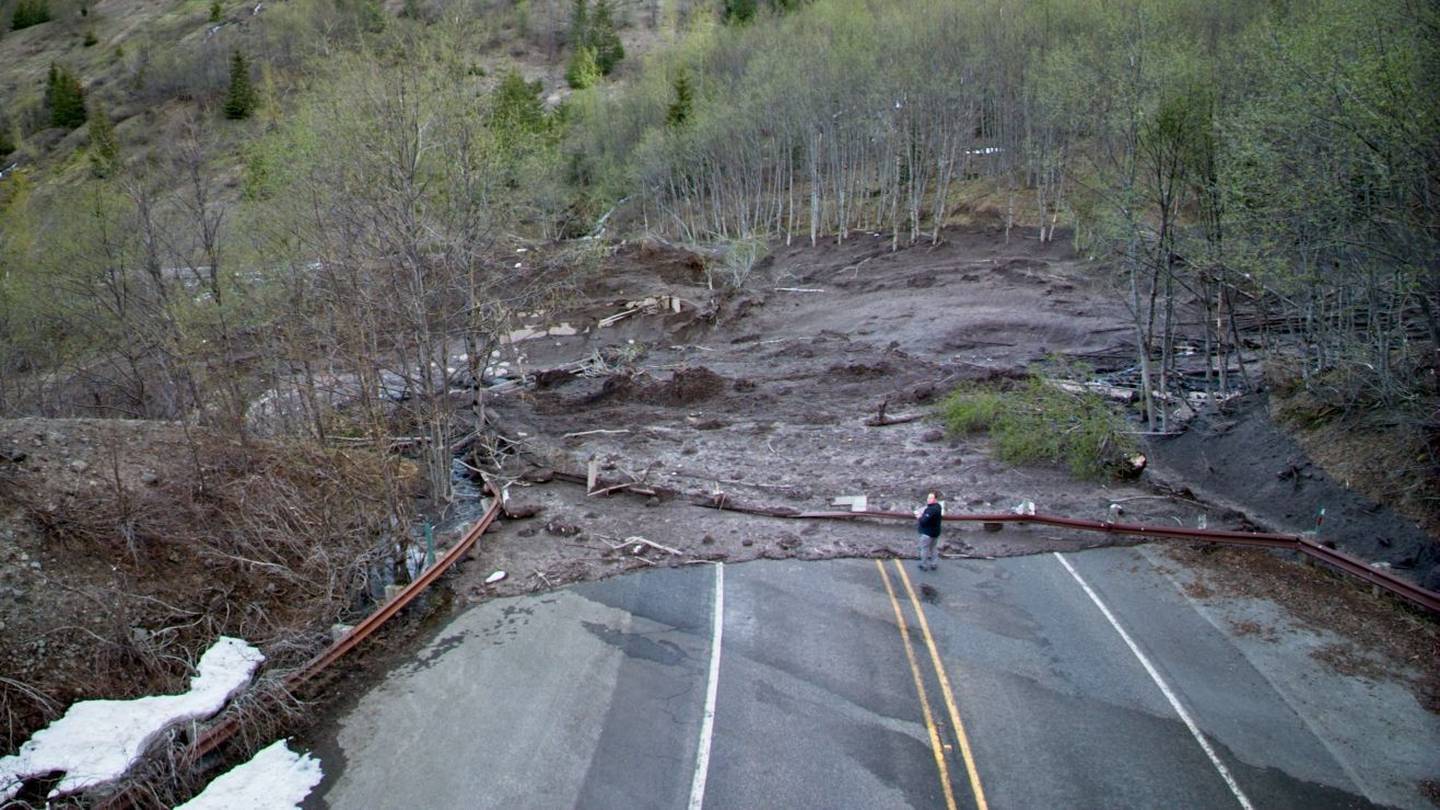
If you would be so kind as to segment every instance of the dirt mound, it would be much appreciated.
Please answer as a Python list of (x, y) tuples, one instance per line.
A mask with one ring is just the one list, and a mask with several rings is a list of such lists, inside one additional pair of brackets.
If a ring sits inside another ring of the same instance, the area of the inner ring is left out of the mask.
[(670, 380), (650, 386), (646, 390), (646, 397), (654, 402), (669, 405), (688, 405), (708, 399), (722, 392), (727, 386), (727, 380), (704, 366), (697, 366), (678, 369), (673, 373)]

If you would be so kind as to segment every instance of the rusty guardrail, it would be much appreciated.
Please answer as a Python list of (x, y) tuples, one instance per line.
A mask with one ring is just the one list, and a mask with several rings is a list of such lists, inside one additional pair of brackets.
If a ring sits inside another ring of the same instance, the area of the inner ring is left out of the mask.
[[(1043, 515), (1020, 515), (1012, 513), (944, 515), (944, 521), (992, 523), (1032, 523), (1076, 530), (1132, 536), (1200, 541), (1231, 545), (1292, 550), (1364, 580), (1430, 612), (1440, 614), (1440, 595), (1387, 571), (1374, 568), (1361, 559), (1329, 547), (1302, 535), (1116, 523)], [(726, 494), (697, 495), (684, 493), (666, 486), (638, 481), (624, 482), (591, 481), (584, 475), (555, 469), (553, 478), (596, 488), (592, 494), (624, 490), (634, 494), (678, 496), (697, 506), (784, 519), (840, 519), (873, 518), (914, 520), (912, 513), (875, 510), (855, 511), (807, 511), (749, 505), (734, 501)]]
[[(499, 515), (503, 507), (502, 498), (496, 496), (488, 509), (442, 557), (377, 610), (371, 613), (344, 635), (301, 667), (288, 674), (284, 679), (285, 690), (293, 692), (356, 647), (416, 598), (469, 551)], [(205, 729), (181, 754), (180, 761), (182, 767), (188, 768), (234, 736), (241, 728), (241, 720), (233, 714)], [(141, 792), (136, 788), (129, 788), (111, 797), (98, 806), (104, 810), (118, 810), (122, 808), (141, 807)]]
[[(1387, 571), (1376, 569), (1360, 558), (1326, 546), (1308, 537), (1294, 534), (1249, 532), (1104, 522), (1045, 515), (1024, 515), (1002, 513), (945, 515), (943, 520), (988, 523), (1030, 523), (1086, 531), (1132, 536), (1202, 541), (1231, 545), (1292, 550), (1364, 580), (1431, 612), (1440, 613), (1440, 595)], [(800, 512), (787, 517), (838, 519), (865, 517), (889, 518), (914, 520), (911, 513), (866, 510), (859, 512)]]

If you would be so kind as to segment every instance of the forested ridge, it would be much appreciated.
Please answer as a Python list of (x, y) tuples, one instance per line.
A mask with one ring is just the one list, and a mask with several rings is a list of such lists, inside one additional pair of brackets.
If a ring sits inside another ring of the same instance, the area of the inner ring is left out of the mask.
[[(1167, 431), (1179, 355), (1204, 354), (1206, 391), (1214, 400), (1269, 380), (1307, 393), (1302, 420), (1357, 415), (1405, 431), (1408, 463), (1432, 466), (1440, 446), (1435, 377), (1440, 324), (1440, 8), (1426, 0), (1199, 2), (1195, 0), (898, 0), (758, 4), (289, 0), (253, 9), (212, 3), (203, 32), (168, 51), (154, 41), (103, 62), (105, 81), (74, 77), (63, 58), (0, 109), (0, 170), (19, 157), (0, 187), (0, 413), (197, 416), (244, 433), (255, 428), (255, 400), (295, 402), (281, 429), (307, 435), (378, 428), (379, 404), (357, 423), (336, 424), (324, 400), (341, 388), (365, 402), (392, 380), (407, 392), (414, 422), (444, 433), (453, 383), (485, 377), (483, 359), (517, 313), (563, 293), (609, 238), (642, 233), (719, 248), (730, 284), (739, 284), (770, 240), (819, 242), (882, 233), (893, 248), (942, 239), (947, 223), (992, 221), (1014, 239), (1071, 239), (1130, 305), (1149, 430)], [(5, 33), (0, 48), (51, 25), (94, 26), (88, 5), (54, 2), (48, 20)], [(515, 262), (515, 244), (559, 243), (543, 262)], [(451, 342), (467, 345), (468, 369), (453, 369)]]

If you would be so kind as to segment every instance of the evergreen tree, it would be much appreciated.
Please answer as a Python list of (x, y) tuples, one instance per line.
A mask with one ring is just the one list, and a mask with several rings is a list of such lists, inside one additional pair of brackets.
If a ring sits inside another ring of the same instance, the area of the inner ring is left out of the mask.
[(674, 82), (675, 100), (668, 106), (666, 120), (667, 126), (674, 128), (684, 125), (691, 117), (693, 110), (693, 92), (687, 72), (683, 67), (677, 74)]
[(539, 94), (543, 88), (539, 81), (527, 83), (518, 72), (512, 69), (502, 80), (493, 95), (493, 118), (497, 128), (503, 133), (518, 135), (538, 133), (544, 126), (544, 109)]
[(220, 0), (213, 0), (210, 6), (209, 15), (209, 21), (212, 23), (219, 23), (223, 18), (223, 10)]
[(569, 43), (571, 47), (577, 50), (586, 45), (588, 41), (588, 0), (575, 0), (572, 11), (572, 17), (569, 34)]
[(247, 61), (241, 52), (237, 50), (232, 54), (229, 88), (224, 106), (224, 113), (227, 118), (237, 120), (248, 118), (253, 112), (256, 106), (256, 94), (250, 76), (250, 69)]
[(757, 11), (757, 0), (724, 0), (724, 19), (727, 24), (744, 24), (753, 19)]
[(9, 122), (0, 116), (0, 158), (3, 158), (14, 152), (17, 148)]
[(602, 74), (608, 76), (625, 56), (624, 47), (615, 29), (608, 0), (597, 0), (593, 17), (589, 25), (586, 44), (594, 48), (596, 61)]
[(48, 76), (45, 98), (50, 114), (51, 126), (74, 130), (86, 122), (86, 113), (83, 89), (78, 79), (65, 68), (52, 63)]
[(404, 18), (415, 20), (421, 20), (422, 16), (418, 0), (405, 0), (400, 16)]
[(98, 39), (92, 28), (92, 30), (87, 30), (83, 40), (83, 47), (91, 47), (98, 43)]
[(113, 124), (102, 106), (97, 103), (89, 115), (88, 130), (90, 140), (89, 157), (94, 175), (102, 178), (111, 176), (120, 167), (120, 147)]
[(597, 62), (595, 51), (592, 47), (582, 45), (577, 47), (567, 67), (566, 74), (566, 80), (570, 87), (577, 90), (585, 89), (594, 85), (599, 81), (602, 75), (600, 68)]
[(18, 30), (50, 21), (51, 17), (49, 4), (48, 0), (20, 0), (14, 9), (11, 20), (11, 30)]

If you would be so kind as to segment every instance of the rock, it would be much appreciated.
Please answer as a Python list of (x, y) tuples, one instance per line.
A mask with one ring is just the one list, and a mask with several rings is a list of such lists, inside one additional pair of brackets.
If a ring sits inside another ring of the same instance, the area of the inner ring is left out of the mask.
[(353, 629), (353, 625), (341, 623), (336, 623), (331, 626), (329, 630), (329, 636), (332, 644), (337, 643)]
[(155, 486), (160, 480), (159, 476), (153, 471), (146, 470), (140, 474), (140, 481), (147, 486)]
[(504, 510), (506, 518), (516, 520), (530, 518), (536, 515), (541, 511), (541, 507), (537, 504), (523, 503), (507, 504)]
[(658, 507), (660, 504), (660, 499), (656, 496), (649, 496), (645, 502), (646, 507)]
[(384, 601), (388, 602), (392, 600), (403, 590), (403, 586), (395, 584), (391, 584), (386, 586), (384, 590)]
[(495, 584), (503, 580), (508, 576), (506, 572), (502, 570), (497, 570), (488, 576), (484, 583), (488, 585)]
[(522, 480), (532, 483), (547, 483), (554, 479), (554, 470), (543, 468), (532, 468), (523, 472), (521, 476)]
[(152, 636), (151, 632), (142, 627), (131, 627), (131, 638), (134, 643), (139, 644), (144, 644), (148, 642)]
[(578, 526), (564, 523), (557, 520), (552, 520), (545, 525), (545, 529), (547, 533), (557, 536), (573, 536), (579, 534), (581, 530)]
[(741, 540), (741, 545), (744, 547), (749, 547), (753, 546), (753, 540), (748, 538)]
[(82, 460), (76, 459), (70, 463), (70, 469), (77, 474), (84, 474), (89, 468), (89, 464)]
[(938, 443), (943, 441), (945, 437), (944, 431), (940, 429), (930, 429), (921, 434), (920, 440), (929, 443)]
[(16, 450), (0, 450), (0, 461), (15, 463), (22, 463), (28, 458), (28, 454), (22, 451)]

